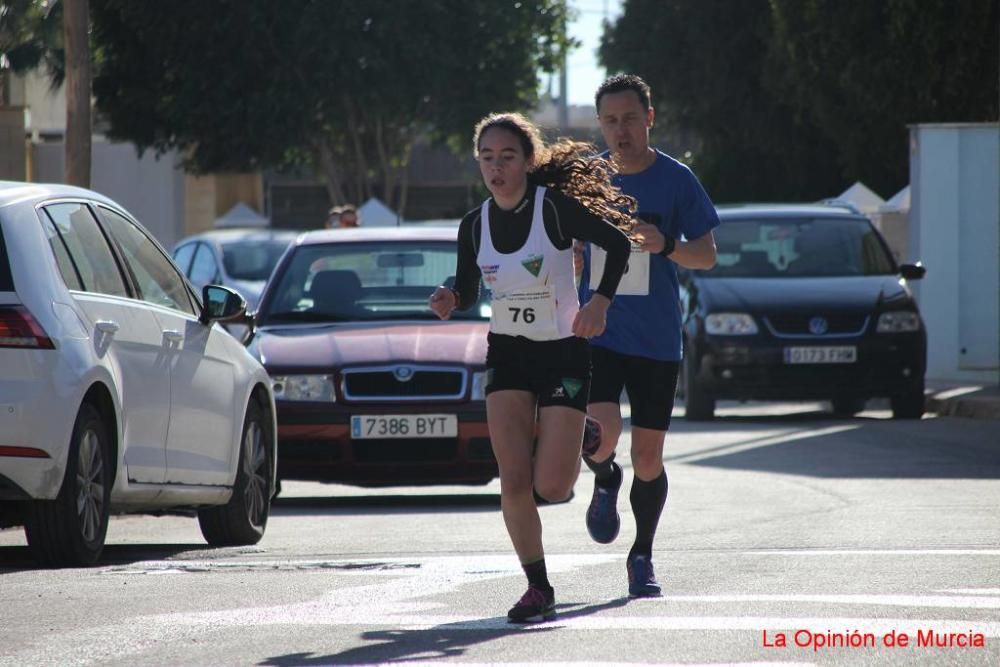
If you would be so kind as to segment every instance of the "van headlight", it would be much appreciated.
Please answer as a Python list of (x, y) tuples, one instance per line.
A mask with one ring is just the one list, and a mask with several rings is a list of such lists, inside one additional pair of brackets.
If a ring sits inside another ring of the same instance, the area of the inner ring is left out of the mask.
[(333, 379), (331, 375), (289, 375), (285, 376), (272, 376), (271, 380), (272, 388), (275, 400), (296, 401), (335, 402), (335, 395)]
[(920, 319), (917, 313), (912, 311), (895, 311), (883, 313), (879, 316), (876, 329), (878, 333), (894, 333), (911, 332), (920, 330)]
[(753, 335), (758, 333), (758, 328), (752, 316), (746, 313), (714, 313), (708, 315), (705, 320), (705, 330), (708, 335)]
[(489, 370), (473, 372), (472, 377), (471, 400), (485, 400), (485, 392), (488, 381)]

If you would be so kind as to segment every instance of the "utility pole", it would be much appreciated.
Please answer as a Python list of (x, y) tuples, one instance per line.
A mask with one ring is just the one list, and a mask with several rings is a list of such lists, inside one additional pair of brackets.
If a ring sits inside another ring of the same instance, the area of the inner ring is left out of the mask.
[(560, 133), (564, 135), (568, 134), (569, 128), (568, 95), (568, 36), (567, 21), (563, 17), (562, 26), (563, 38), (565, 46), (562, 51), (560, 69), (560, 94), (558, 110), (558, 123)]
[(66, 71), (65, 82), (66, 106), (65, 161), (64, 181), (69, 184), (89, 188), (91, 179), (91, 83), (89, 37), (89, 0), (63, 0), (63, 27)]

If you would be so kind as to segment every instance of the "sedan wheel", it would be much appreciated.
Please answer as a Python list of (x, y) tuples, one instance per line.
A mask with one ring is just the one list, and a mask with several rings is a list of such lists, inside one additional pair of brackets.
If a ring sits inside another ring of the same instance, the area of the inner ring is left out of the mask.
[(33, 501), (29, 507), (25, 523), (25, 531), (29, 546), (36, 559), (45, 564), (59, 566), (82, 566), (94, 564), (102, 553), (109, 521), (111, 478), (110, 441), (102, 417), (93, 406), (84, 403), (75, 423), (67, 465), (62, 486), (57, 499)]
[(240, 460), (231, 498), (226, 505), (199, 510), (198, 515), (201, 530), (208, 544), (215, 546), (231, 546), (255, 544), (263, 537), (269, 515), (271, 496), (273, 437), (269, 429), (270, 420), (255, 398), (248, 406), (241, 439)]

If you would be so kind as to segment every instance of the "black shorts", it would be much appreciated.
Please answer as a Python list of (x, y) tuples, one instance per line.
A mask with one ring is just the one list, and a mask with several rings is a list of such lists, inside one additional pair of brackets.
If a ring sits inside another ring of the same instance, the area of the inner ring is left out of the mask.
[(608, 402), (619, 404), (623, 388), (627, 391), (631, 408), (631, 422), (633, 426), (655, 430), (666, 431), (669, 427), (674, 401), (680, 362), (658, 360), (645, 357), (622, 354), (594, 344), (591, 348), (592, 366), (593, 370), (590, 403)]
[(538, 407), (557, 406), (571, 407), (585, 413), (590, 390), (590, 346), (586, 339), (573, 337), (551, 341), (532, 341), (524, 338), (500, 335), (490, 333), (488, 338), (486, 394), (502, 390), (514, 390), (527, 391), (536, 395)]

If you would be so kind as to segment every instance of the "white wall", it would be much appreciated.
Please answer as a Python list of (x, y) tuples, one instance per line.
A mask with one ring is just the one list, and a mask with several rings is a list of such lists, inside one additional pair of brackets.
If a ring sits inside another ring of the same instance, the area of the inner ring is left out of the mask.
[(912, 204), (910, 214), (909, 258), (923, 262), (928, 272), (924, 280), (915, 283), (915, 291), (928, 331), (928, 378), (980, 382), (987, 384), (1000, 384), (1000, 126), (993, 124), (937, 124), (912, 126), (910, 167)]
[[(176, 165), (179, 158), (175, 153), (169, 153), (157, 159), (152, 151), (148, 151), (139, 159), (134, 145), (126, 143), (110, 143), (95, 137), (92, 146), (91, 188), (116, 201), (133, 215), (169, 250), (184, 234), (184, 173)], [(64, 147), (62, 142), (33, 144), (33, 181), (38, 182), (62, 182), (64, 174)]]

